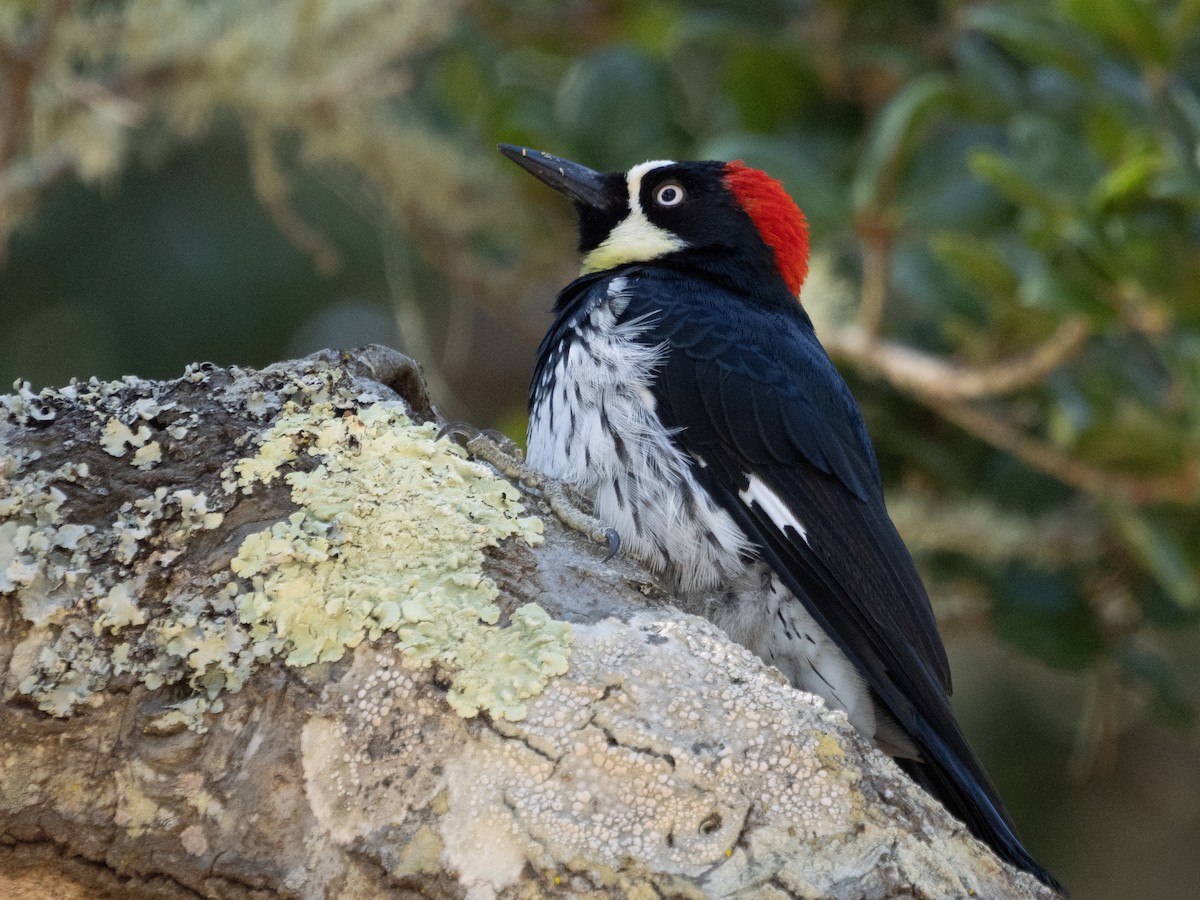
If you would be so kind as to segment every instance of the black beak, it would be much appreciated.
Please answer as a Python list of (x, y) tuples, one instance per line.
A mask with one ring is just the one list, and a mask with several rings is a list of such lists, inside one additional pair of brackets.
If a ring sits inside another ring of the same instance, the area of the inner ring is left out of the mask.
[(583, 205), (601, 210), (607, 209), (612, 202), (606, 190), (603, 175), (589, 168), (545, 152), (501, 143), (498, 148), (502, 154), (545, 183)]

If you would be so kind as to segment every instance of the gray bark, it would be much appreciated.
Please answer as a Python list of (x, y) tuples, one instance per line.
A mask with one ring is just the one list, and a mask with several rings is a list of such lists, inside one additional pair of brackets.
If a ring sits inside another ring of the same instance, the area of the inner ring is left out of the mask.
[(563, 529), (535, 497), (518, 492), (420, 426), (437, 418), (414, 363), (390, 350), (373, 347), (279, 364), (262, 371), (195, 367), (175, 382), (125, 381), (6, 396), (0, 415), (0, 896), (237, 897), (955, 897), (1051, 897), (1035, 880), (1004, 865), (847, 724), (702, 620), (674, 607), (644, 571)]

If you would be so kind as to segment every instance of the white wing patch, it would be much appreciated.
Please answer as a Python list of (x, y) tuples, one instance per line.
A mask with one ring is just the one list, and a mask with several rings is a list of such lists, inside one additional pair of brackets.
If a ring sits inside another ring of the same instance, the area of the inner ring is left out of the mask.
[(791, 527), (808, 544), (807, 529), (796, 517), (781, 498), (756, 475), (748, 474), (748, 487), (739, 492), (739, 498), (747, 505), (756, 504), (768, 517), (779, 531), (783, 532), (786, 527)]
[(673, 164), (671, 160), (655, 160), (642, 163), (632, 168), (627, 175), (630, 212), (607, 236), (597, 247), (583, 257), (581, 274), (604, 271), (626, 263), (648, 261), (684, 248), (687, 243), (673, 233), (654, 224), (647, 218), (640, 202), (641, 182), (645, 175), (654, 169)]

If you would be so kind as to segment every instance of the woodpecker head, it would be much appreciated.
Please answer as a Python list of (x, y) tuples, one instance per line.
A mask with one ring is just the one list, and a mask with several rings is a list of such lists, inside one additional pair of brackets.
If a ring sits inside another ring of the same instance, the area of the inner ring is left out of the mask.
[(501, 144), (500, 151), (530, 173), (575, 201), (580, 221), (580, 250), (583, 256), (583, 274), (608, 270), (625, 264), (657, 260), (715, 264), (744, 279), (777, 276), (794, 296), (798, 294), (808, 269), (808, 240), (806, 219), (778, 181), (739, 162), (702, 161), (698, 162), (650, 161), (639, 164), (625, 173), (602, 173), (541, 151)]

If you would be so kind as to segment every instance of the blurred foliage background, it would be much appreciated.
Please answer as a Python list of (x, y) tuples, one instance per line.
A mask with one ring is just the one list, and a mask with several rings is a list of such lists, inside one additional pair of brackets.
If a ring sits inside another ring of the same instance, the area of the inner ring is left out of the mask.
[(673, 2), (669, 0), (92, 0), (3, 0), (0, 4), (0, 383), (62, 384), (72, 377), (177, 376), (188, 361), (258, 365), (325, 347), (388, 342), (421, 359), (445, 413), (522, 434), (526, 382), (555, 291), (573, 276), (574, 221), (567, 204), (494, 154), (497, 140), (543, 148), (599, 168), (623, 169), (646, 158), (742, 158), (782, 179), (811, 219), (815, 260), (803, 298), (862, 405), (878, 449), (895, 517), (927, 576), (956, 670), (956, 706), (1035, 853), (1080, 897), (1193, 897), (1200, 878), (1200, 247), (1200, 2), (1196, 0), (808, 0)]

